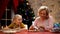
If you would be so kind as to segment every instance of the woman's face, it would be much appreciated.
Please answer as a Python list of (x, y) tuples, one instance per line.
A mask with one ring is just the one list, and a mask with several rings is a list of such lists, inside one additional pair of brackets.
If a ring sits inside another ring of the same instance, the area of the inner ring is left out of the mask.
[(39, 12), (39, 16), (42, 18), (45, 18), (46, 16), (46, 10), (43, 10)]

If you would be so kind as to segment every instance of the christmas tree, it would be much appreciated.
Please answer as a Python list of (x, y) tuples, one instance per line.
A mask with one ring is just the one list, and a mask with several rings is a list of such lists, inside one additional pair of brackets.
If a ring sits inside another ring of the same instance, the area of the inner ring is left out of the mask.
[(28, 29), (31, 25), (32, 23), (33, 20), (34, 22), (34, 15), (35, 17), (33, 9), (32, 9), (30, 4), (29, 6), (29, 2), (26, 0), (24, 0), (24, 1), (21, 5), (19, 2), (19, 5), (17, 9), (18, 12), (16, 13), (22, 15), (23, 21), (23, 23), (28, 25)]

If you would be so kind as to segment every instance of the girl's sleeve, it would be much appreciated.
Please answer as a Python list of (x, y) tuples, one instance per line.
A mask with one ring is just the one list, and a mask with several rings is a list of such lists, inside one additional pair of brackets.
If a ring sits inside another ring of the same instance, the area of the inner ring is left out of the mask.
[(13, 23), (12, 23), (7, 27), (12, 28), (13, 28), (15, 24)]
[(25, 28), (24, 24), (22, 22), (20, 25), (21, 28)]

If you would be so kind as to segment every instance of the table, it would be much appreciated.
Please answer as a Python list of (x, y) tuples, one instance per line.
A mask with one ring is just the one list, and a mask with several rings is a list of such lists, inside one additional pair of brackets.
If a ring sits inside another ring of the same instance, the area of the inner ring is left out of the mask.
[(30, 34), (60, 34), (60, 33), (56, 33), (48, 32), (27, 32)]
[[(14, 33), (15, 34), (60, 34), (60, 33), (56, 33), (48, 32), (33, 32), (26, 30), (22, 30), (22, 31)], [(0, 31), (0, 34), (4, 34), (4, 33)]]
[(60, 34), (60, 33), (56, 33), (48, 32), (32, 32), (27, 30), (23, 30), (25, 31), (21, 31), (14, 34)]
[(4, 34), (1, 30), (0, 33), (0, 34)]

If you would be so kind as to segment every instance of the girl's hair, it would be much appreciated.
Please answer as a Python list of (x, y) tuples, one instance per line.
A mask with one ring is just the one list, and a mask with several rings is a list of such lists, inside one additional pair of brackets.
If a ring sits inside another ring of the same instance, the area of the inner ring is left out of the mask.
[(14, 15), (14, 17), (12, 19), (12, 21), (18, 17), (20, 17), (22, 20), (22, 16), (18, 14)]

